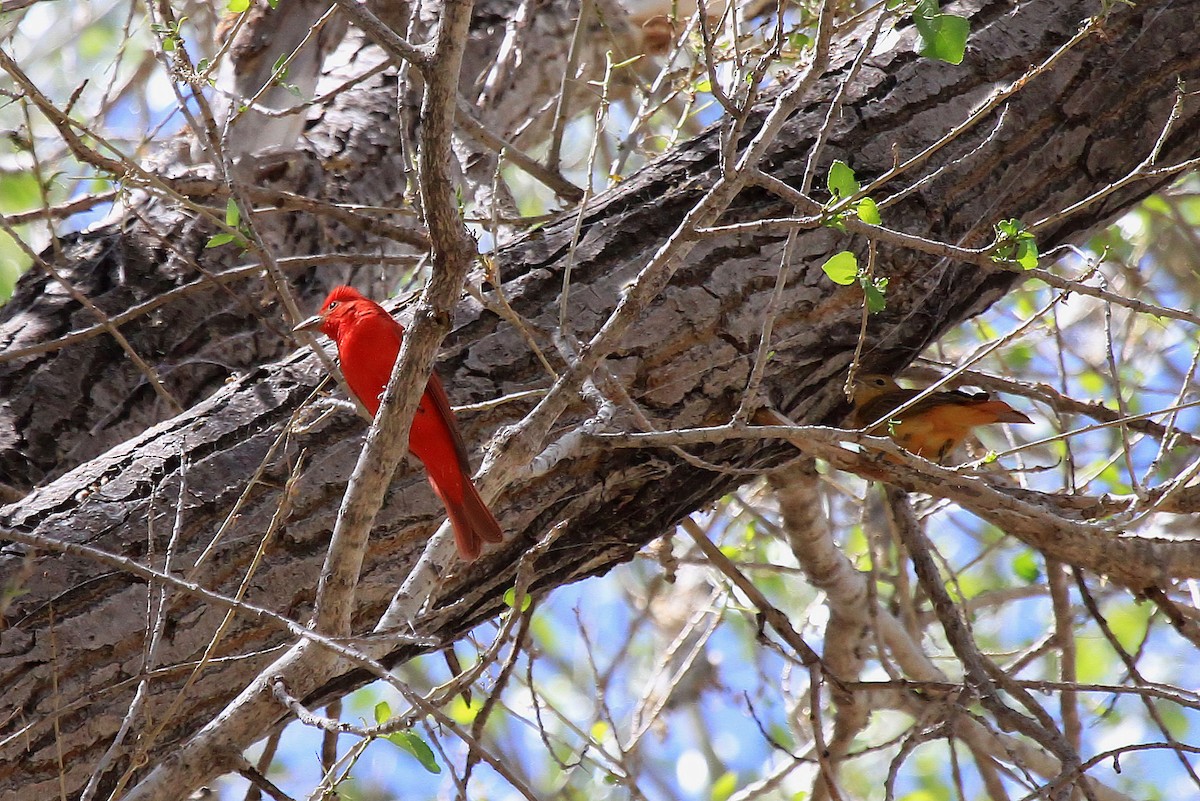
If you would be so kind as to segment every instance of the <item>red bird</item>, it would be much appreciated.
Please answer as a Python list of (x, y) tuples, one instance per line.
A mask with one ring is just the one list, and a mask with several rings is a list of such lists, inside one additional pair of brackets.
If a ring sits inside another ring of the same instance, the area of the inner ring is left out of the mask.
[[(453, 529), (458, 552), (464, 560), (471, 561), (480, 555), (484, 542), (502, 542), (502, 531), (496, 519), (473, 485), (466, 447), (441, 381), (435, 372), (430, 377), (410, 429), (409, 449), (425, 466), (432, 489), (443, 502)], [(319, 313), (296, 325), (294, 332), (319, 330), (336, 342), (344, 376), (351, 390), (374, 416), (377, 412), (401, 346), (404, 329), (384, 308), (347, 285), (332, 289)]]

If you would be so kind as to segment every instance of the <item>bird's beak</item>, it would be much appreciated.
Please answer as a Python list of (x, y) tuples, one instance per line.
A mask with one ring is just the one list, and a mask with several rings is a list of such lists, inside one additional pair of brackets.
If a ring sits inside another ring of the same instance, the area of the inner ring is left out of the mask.
[(297, 324), (292, 330), (293, 334), (302, 332), (319, 330), (324, 321), (323, 317), (318, 314), (310, 317)]

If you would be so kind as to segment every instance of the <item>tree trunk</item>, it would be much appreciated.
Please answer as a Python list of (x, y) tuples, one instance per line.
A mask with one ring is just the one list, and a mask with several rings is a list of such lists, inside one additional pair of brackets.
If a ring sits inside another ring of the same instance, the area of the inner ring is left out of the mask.
[[(326, 542), (365, 429), (346, 414), (309, 433), (289, 433), (288, 424), (326, 376), (318, 360), (304, 349), (284, 356), (281, 315), (205, 288), (205, 299), (171, 303), (165, 331), (149, 316), (131, 325), (138, 352), (166, 355), (160, 365), (220, 361), (222, 370), (195, 369), (167, 383), (185, 405), (210, 395), (169, 420), (142, 388), (123, 417), (103, 399), (136, 390), (139, 379), (107, 336), (33, 359), (3, 385), (6, 399), (35, 398), (22, 410), (6, 402), (5, 482), (20, 489), (18, 453), (30, 460), (29, 484), (53, 478), (1, 512), (4, 529), (102, 549), (175, 574), (189, 574), (202, 551), (211, 549), (193, 576), (202, 587), (232, 595), (259, 547), (263, 555), (245, 600), (302, 622), (308, 616)], [(169, 621), (152, 664), (145, 664), (147, 603), (158, 603), (141, 578), (89, 559), (8, 545), (0, 555), (6, 593), (16, 588), (0, 643), (0, 799), (26, 798), (57, 791), (61, 760), (69, 793), (77, 794), (121, 723), (140, 678), (152, 672), (144, 718), (166, 725), (149, 750), (149, 766), (217, 713), (292, 638), (274, 622), (237, 615), (182, 704), (167, 710), (226, 613), (201, 599), (169, 590)], [(902, 182), (914, 190), (883, 211), (884, 226), (933, 240), (980, 248), (1003, 217), (1034, 222), (1127, 176), (1151, 151), (1176, 102), (1177, 82), (1200, 78), (1200, 1), (1122, 8), (1028, 85), (930, 158)], [(501, 291), (558, 371), (564, 366), (555, 347), (566, 263), (571, 262), (567, 333), (585, 341), (604, 323), (628, 284), (719, 175), (717, 128), (681, 145), (587, 206), (572, 255), (573, 217), (568, 216), (504, 248), (495, 256), (503, 284), (461, 304), (439, 368), (454, 404), (467, 404), (548, 386), (551, 380), (517, 329), (496, 312)], [(711, 469), (664, 450), (617, 449), (585, 436), (544, 471), (530, 471), (508, 487), (495, 507), (507, 542), (447, 577), (421, 629), (443, 645), (500, 610), (521, 556), (558, 524), (557, 539), (535, 567), (537, 592), (607, 571), (754, 473), (780, 465), (796, 451), (790, 444), (737, 440), (689, 449)], [(786, 233), (766, 229), (706, 235), (606, 363), (658, 429), (726, 423), (743, 398), (781, 265)], [(863, 183), (940, 139), (992, 95), (1060, 48), (1100, 6), (1092, 3), (1009, 3), (977, 3), (967, 59), (957, 68), (917, 57), (912, 27), (900, 27), (851, 82), (818, 166), (821, 177), (835, 157), (851, 165)], [(865, 239), (813, 226), (798, 233), (780, 298), (759, 399), (799, 423), (839, 425), (847, 411), (840, 390), (859, 338), (862, 291), (832, 284), (820, 267), (831, 254), (851, 247), (865, 260)], [(863, 366), (881, 372), (905, 364), (943, 331), (1000, 298), (1021, 276), (881, 243), (875, 273), (889, 278), (886, 310), (869, 318)], [(180, 251), (211, 266), (203, 228), (180, 217), (171, 249), (136, 245), (156, 223), (70, 241), (61, 261), (88, 295), (111, 311), (172, 286)], [(396, 478), (376, 523), (360, 590), (362, 627), (379, 617), (442, 514), (417, 469)], [(809, 100), (788, 123), (763, 167), (772, 177), (798, 188), (831, 102), (857, 52), (862, 33), (849, 40)], [(1171, 178), (1161, 175), (1130, 183), (1037, 233), (1042, 251), (1077, 239)], [(357, 160), (399, 159), (392, 142), (374, 142), (385, 107), (368, 86), (351, 96), (370, 109), (322, 120)], [(1189, 97), (1158, 158), (1163, 165), (1200, 155), (1200, 103)], [(519, 400), (460, 416), (467, 442), (483, 443), (530, 408), (533, 401)], [(722, 223), (790, 216), (793, 207), (760, 188), (740, 193)], [(30, 343), (89, 320), (64, 297), (54, 317), (21, 318)], [(558, 422), (556, 437), (593, 421), (612, 431), (638, 428), (622, 414), (608, 419), (582, 401)], [(309, 308), (330, 283), (362, 277), (343, 267), (317, 270), (295, 283)], [(40, 279), (29, 279), (7, 320), (51, 293)], [(273, 177), (282, 186), (327, 175), (313, 159), (310, 170), (290, 165)], [(343, 693), (368, 680), (356, 670), (325, 687), (309, 704)], [(300, 254), (335, 248), (315, 234), (307, 245), (288, 234), (275, 244)], [(240, 331), (261, 316), (276, 326), (272, 334), (243, 337)], [(132, 259), (147, 282), (131, 289), (121, 278)], [(428, 649), (408, 646), (391, 654), (393, 664)], [(747, 142), (769, 109), (766, 103), (751, 116)], [(272, 523), (293, 474), (284, 520)]]

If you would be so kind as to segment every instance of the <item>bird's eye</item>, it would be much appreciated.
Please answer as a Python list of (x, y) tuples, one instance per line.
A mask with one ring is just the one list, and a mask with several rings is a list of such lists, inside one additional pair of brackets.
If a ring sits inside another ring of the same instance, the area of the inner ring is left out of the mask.
[(339, 305), (339, 301), (333, 301), (328, 304), (328, 310), (332, 311), (334, 309)]

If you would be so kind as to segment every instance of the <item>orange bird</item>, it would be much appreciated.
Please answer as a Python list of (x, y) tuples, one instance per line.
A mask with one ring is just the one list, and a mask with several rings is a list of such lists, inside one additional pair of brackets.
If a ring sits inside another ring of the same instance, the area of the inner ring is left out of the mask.
[(936, 391), (927, 395), (894, 418), (889, 418), (888, 413), (918, 396), (923, 390), (903, 388), (890, 376), (870, 374), (858, 377), (855, 382), (854, 408), (849, 421), (854, 427), (861, 428), (882, 419), (869, 433), (888, 433), (898, 444), (915, 454), (941, 463), (961, 443), (967, 438), (974, 427), (997, 423), (1032, 423), (1032, 420), (1003, 401), (990, 399), (987, 393), (969, 393), (958, 390)]
[[(444, 504), (453, 529), (458, 552), (464, 560), (471, 561), (480, 555), (484, 542), (502, 542), (502, 531), (496, 519), (473, 485), (466, 447), (441, 381), (435, 373), (430, 376), (410, 429), (409, 450), (424, 464), (432, 489)], [(400, 350), (404, 329), (383, 307), (348, 286), (338, 286), (331, 291), (318, 314), (301, 322), (293, 331), (320, 330), (336, 343), (343, 373), (350, 388), (372, 415), (376, 414)]]

